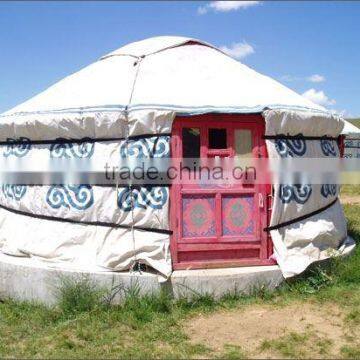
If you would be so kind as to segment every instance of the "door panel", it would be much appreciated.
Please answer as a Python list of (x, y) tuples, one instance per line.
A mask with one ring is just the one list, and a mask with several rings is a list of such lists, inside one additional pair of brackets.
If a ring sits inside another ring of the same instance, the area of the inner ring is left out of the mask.
[(182, 197), (182, 238), (191, 238), (196, 237), (209, 238), (207, 237), (214, 238), (216, 235), (215, 201), (215, 196), (211, 195), (198, 195), (184, 194)]
[[(230, 183), (205, 183), (201, 180), (195, 183), (174, 183), (172, 187), (171, 218), (174, 231), (171, 241), (172, 256), (175, 269), (189, 268), (269, 264), (268, 258), (270, 249), (268, 235), (262, 230), (267, 225), (267, 204), (263, 202), (267, 197), (268, 187), (249, 181), (245, 182), (241, 180)], [(255, 158), (266, 155), (265, 144), (261, 136), (264, 132), (264, 121), (260, 115), (230, 115), (208, 114), (199, 116), (177, 118), (173, 126), (172, 153), (173, 158), (195, 158), (200, 156), (201, 160), (213, 158), (226, 161), (224, 158)]]
[(255, 210), (255, 198), (254, 194), (244, 194), (240, 195), (226, 195), (222, 197), (222, 236), (240, 236), (239, 241), (243, 241), (247, 238), (243, 236), (247, 237), (256, 235), (256, 222), (254, 214)]

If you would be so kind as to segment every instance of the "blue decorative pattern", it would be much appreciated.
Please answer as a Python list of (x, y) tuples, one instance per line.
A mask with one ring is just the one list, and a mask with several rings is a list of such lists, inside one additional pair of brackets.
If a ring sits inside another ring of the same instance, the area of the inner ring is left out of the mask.
[(123, 158), (131, 157), (138, 158), (162, 158), (170, 156), (170, 136), (161, 136), (157, 137), (146, 138), (134, 140), (128, 140), (123, 142), (120, 147), (120, 156)]
[(329, 196), (335, 196), (337, 193), (337, 185), (335, 184), (323, 184), (321, 187), (321, 195), (326, 198)]
[[(281, 157), (287, 157), (302, 156), (305, 154), (306, 150), (306, 143), (305, 139), (281, 139), (281, 138), (275, 140), (275, 147), (278, 153)], [(296, 136), (303, 136), (300, 134)]]
[(118, 204), (119, 208), (125, 211), (131, 211), (131, 205), (133, 201), (134, 208), (140, 208), (145, 209), (148, 207), (155, 209), (162, 209), (166, 203), (168, 198), (168, 187), (158, 187), (148, 186), (146, 187), (136, 188), (132, 188), (126, 187), (120, 190), (118, 194)]
[(27, 187), (24, 185), (2, 184), (2, 190), (6, 198), (15, 199), (13, 200), (19, 201), (23, 198), (27, 190)]
[(337, 155), (334, 143), (334, 140), (321, 139), (320, 142), (322, 151), (325, 156), (335, 156)]
[(312, 192), (312, 188), (310, 184), (296, 184), (292, 185), (286, 184), (281, 184), (279, 194), (281, 201), (282, 199), (282, 203), (289, 203), (293, 200), (298, 203), (301, 204), (305, 204), (308, 200)]
[[(9, 143), (3, 153), (3, 157), (8, 157), (12, 155), (18, 157), (23, 157), (31, 150), (31, 146), (30, 139), (29, 139), (25, 137), (20, 137), (19, 139), (7, 138), (7, 142), (9, 142)], [(14, 142), (22, 142), (20, 143), (14, 144), (16, 143)]]
[(95, 144), (90, 142), (85, 142), (90, 138), (83, 138), (81, 142), (67, 143), (69, 142), (61, 142), (66, 140), (62, 138), (58, 138), (59, 143), (52, 144), (50, 148), (50, 154), (51, 158), (68, 158), (66, 159), (75, 158), (89, 158), (93, 156)]
[(91, 185), (55, 185), (50, 187), (46, 197), (46, 201), (52, 208), (57, 209), (62, 207), (69, 208), (73, 208), (79, 210), (85, 210), (89, 208), (93, 205), (94, 201), (93, 191)]

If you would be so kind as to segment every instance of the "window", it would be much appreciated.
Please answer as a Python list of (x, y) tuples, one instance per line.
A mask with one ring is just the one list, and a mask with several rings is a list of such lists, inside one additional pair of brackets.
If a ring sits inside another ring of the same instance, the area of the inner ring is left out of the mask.
[(183, 128), (182, 130), (182, 134), (183, 158), (200, 158), (200, 129), (198, 128)]
[(226, 149), (227, 147), (227, 133), (226, 129), (224, 129), (210, 128), (208, 133), (209, 137), (209, 144), (208, 148), (211, 149)]
[(246, 158), (252, 158), (252, 135), (251, 130), (247, 129), (237, 129), (234, 134), (235, 148), (235, 152), (237, 157)]

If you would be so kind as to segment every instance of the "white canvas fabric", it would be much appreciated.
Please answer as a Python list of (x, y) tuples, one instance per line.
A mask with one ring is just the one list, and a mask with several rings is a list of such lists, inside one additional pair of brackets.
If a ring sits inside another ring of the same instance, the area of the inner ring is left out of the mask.
[[(168, 187), (163, 187), (157, 186), (151, 187), (152, 193), (144, 187), (135, 188), (131, 190), (125, 186), (118, 189), (114, 187), (110, 187), (82, 185), (52, 185), (32, 186), (20, 185), (16, 186), (12, 185), (3, 185), (0, 194), (0, 200), (1, 204), (11, 209), (23, 211), (29, 214), (75, 220), (81, 222), (102, 222), (112, 224), (119, 224), (130, 226), (134, 222), (136, 226), (145, 227), (151, 229), (159, 229), (168, 230), (168, 213), (169, 191)], [(127, 210), (130, 206), (130, 193), (131, 191), (141, 205), (142, 202), (144, 205), (147, 200), (152, 201), (158, 208), (147, 206), (141, 207), (137, 206), (131, 211)], [(137, 196), (141, 191), (144, 193), (140, 196)]]
[[(347, 230), (345, 218), (339, 200), (334, 205), (318, 214), (270, 232), (274, 245), (274, 255), (285, 277), (290, 277), (302, 272), (313, 262), (324, 259), (337, 253), (347, 237)], [(304, 178), (300, 184), (298, 179), (291, 178), (284, 183), (274, 182), (273, 208), (270, 225), (276, 225), (305, 216), (330, 204), (338, 197), (339, 187), (336, 183), (308, 184)], [(293, 135), (337, 137), (342, 131), (343, 124), (342, 120), (331, 115), (325, 116), (310, 112), (267, 110), (264, 114), (267, 135), (277, 135), (282, 134)], [(285, 158), (334, 158), (339, 157), (339, 150), (336, 140), (278, 140), (266, 140), (270, 161)], [(331, 173), (326, 180), (331, 182)]]
[(348, 121), (344, 120), (344, 127), (341, 133), (343, 135), (349, 135), (353, 136), (360, 137), (360, 129), (354, 125), (352, 124)]
[[(165, 186), (146, 186), (122, 187), (87, 185), (68, 185), (35, 185), (31, 186), (6, 184), (0, 186), (0, 204), (7, 209), (2, 211), (0, 250), (8, 255), (36, 257), (48, 261), (61, 261), (73, 266), (90, 269), (95, 266), (106, 269), (121, 270), (127, 269), (137, 262), (149, 265), (167, 277), (171, 272), (171, 264), (168, 251), (169, 235), (156, 233), (151, 230), (169, 230), (169, 188)], [(37, 164), (43, 164), (45, 169), (51, 158), (62, 159), (71, 168), (73, 160), (77, 160), (77, 164), (84, 162), (88, 165), (109, 162), (119, 164), (121, 159), (127, 159), (139, 155), (148, 158), (166, 158), (170, 156), (170, 136), (157, 136), (139, 139), (114, 141), (102, 141), (94, 143), (74, 143), (30, 144), (22, 148), (5, 145), (0, 146), (0, 156), (6, 156), (11, 163), (22, 162)], [(17, 218), (27, 225), (12, 232)], [(40, 237), (38, 227), (42, 220), (44, 234)], [(148, 229), (147, 231), (131, 230), (132, 226)], [(119, 229), (111, 225), (125, 226), (131, 229)], [(80, 224), (59, 222), (69, 220)], [(120, 244), (115, 244), (116, 235)], [(16, 215), (10, 211), (22, 212)], [(99, 226), (99, 222), (109, 226)], [(28, 236), (23, 236), (26, 229)], [(70, 232), (73, 225), (74, 233)], [(35, 217), (48, 217), (42, 219)]]
[[(211, 45), (194, 39), (179, 37), (157, 37), (129, 44), (103, 57), (98, 61), (60, 81), (35, 97), (0, 115), (0, 141), (9, 143), (0, 147), (0, 154), (10, 161), (20, 156), (23, 161), (43, 162), (45, 171), (51, 151), (47, 145), (32, 146), (30, 151), (26, 145), (11, 146), (11, 141), (20, 140), (25, 142), (67, 139), (75, 140), (65, 148), (58, 144), (56, 151), (62, 155), (78, 156), (76, 140), (88, 138), (98, 140), (91, 157), (83, 157), (84, 161), (104, 162), (117, 156), (122, 142), (133, 136), (153, 135), (157, 137), (167, 136), (171, 131), (175, 116), (200, 114), (212, 112), (223, 113), (264, 113), (267, 135), (285, 134), (324, 135), (337, 136), (342, 130), (342, 120), (332, 116), (322, 107), (311, 102), (274, 80), (255, 71), (226, 55)], [(172, 272), (169, 250), (169, 235), (135, 230), (119, 229), (38, 219), (0, 210), (0, 246), (2, 251), (16, 255), (34, 256), (49, 261), (66, 263), (78, 266), (101, 266), (106, 269), (117, 270), (127, 270), (138, 260), (147, 264), (166, 276)], [(12, 209), (35, 215), (45, 215), (79, 221), (102, 221), (165, 230), (169, 229), (168, 215), (169, 199), (164, 202), (162, 209), (133, 209), (136, 215), (130, 220), (129, 214), (119, 208), (113, 188), (99, 187), (92, 188), (92, 207), (79, 209), (70, 204), (76, 203), (78, 191), (84, 193), (80, 200), (89, 199), (88, 188), (67, 190), (70, 195), (68, 200), (65, 189), (60, 189), (54, 200), (63, 199), (64, 204), (56, 208), (49, 207), (47, 200), (50, 187), (27, 187), (26, 193), (20, 188), (5, 187), (1, 189), (0, 203)], [(272, 223), (320, 206), (314, 196), (311, 204), (300, 208), (275, 205)], [(306, 264), (305, 260), (294, 270), (286, 270), (288, 254), (275, 245), (277, 256), (284, 273), (301, 272)], [(339, 207), (333, 211), (339, 219), (330, 218), (329, 222), (339, 225), (343, 216)], [(276, 244), (287, 243), (287, 235), (274, 236)], [(273, 141), (267, 141), (270, 156), (276, 156)], [(15, 226), (18, 220), (24, 223), (23, 231)], [(318, 144), (310, 151), (320, 153)], [(334, 230), (335, 242), (340, 238)], [(298, 257), (303, 256), (299, 248)]]
[(65, 223), (40, 219), (16, 214), (0, 209), (0, 248), (3, 253), (15, 256), (23, 256), (32, 257), (47, 262), (51, 266), (71, 267), (78, 270), (97, 271), (121, 271), (130, 268), (137, 261), (150, 266), (166, 277), (171, 275), (171, 262), (169, 250), (169, 235), (137, 230), (121, 229)]
[(274, 255), (280, 267), (285, 278), (291, 277), (301, 273), (312, 263), (332, 257), (341, 255), (347, 251), (348, 247), (354, 247), (353, 242), (347, 243), (348, 239), (346, 235), (347, 229), (345, 218), (339, 200), (336, 204), (321, 213), (278, 230), (271, 231), (271, 236), (274, 246)]

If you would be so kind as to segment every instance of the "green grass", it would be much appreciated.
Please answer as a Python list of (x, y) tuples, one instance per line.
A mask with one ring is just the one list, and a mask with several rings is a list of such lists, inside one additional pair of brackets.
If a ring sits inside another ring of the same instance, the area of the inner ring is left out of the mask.
[(228, 344), (227, 343), (224, 347), (224, 351), (223, 352), (219, 358), (222, 359), (227, 359), (231, 360), (236, 359), (245, 359), (247, 358), (245, 353), (240, 346)]
[(286, 358), (307, 358), (310, 350), (310, 353), (323, 356), (326, 356), (329, 352), (333, 344), (331, 340), (321, 338), (319, 335), (312, 331), (302, 332), (304, 333), (291, 332), (274, 340), (264, 340), (260, 346), (260, 351), (262, 352), (278, 354)]
[[(18, 357), (67, 358), (86, 357), (97, 358), (128, 357), (143, 358), (157, 358), (166, 354), (171, 357), (179, 357), (186, 358), (207, 353), (207, 349), (200, 344), (188, 344), (186, 337), (179, 327), (180, 320), (190, 311), (180, 305), (175, 306), (168, 295), (139, 297), (136, 291), (129, 291), (123, 306), (110, 306), (104, 301), (97, 298), (96, 302), (90, 309), (87, 305), (89, 300), (94, 298), (93, 294), (82, 295), (81, 303), (71, 296), (57, 308), (51, 309), (38, 305), (6, 301), (0, 305), (0, 358), (11, 356)], [(66, 287), (66, 295), (71, 291)], [(71, 290), (72, 295), (79, 290)], [(74, 309), (69, 311), (72, 302)], [(203, 307), (194, 303), (194, 307)], [(76, 289), (82, 287), (77, 284)]]
[[(322, 265), (310, 269), (299, 278), (284, 284), (278, 291), (284, 298), (294, 297), (306, 299), (311, 298), (318, 301), (331, 301), (345, 306), (360, 305), (360, 246), (356, 246), (353, 256), (342, 258), (333, 259)], [(354, 239), (358, 245), (360, 244), (360, 206), (356, 205), (344, 205), (344, 211), (348, 221), (348, 232)]]
[(347, 346), (343, 346), (341, 349), (341, 354), (342, 354), (344, 358), (353, 359), (359, 359), (360, 357), (360, 349), (359, 347)]
[(75, 280), (71, 278), (65, 277), (60, 277), (60, 286), (57, 290), (58, 303), (63, 315), (69, 316), (88, 311), (92, 311), (102, 307), (106, 304), (106, 291), (102, 289), (97, 288), (95, 284), (90, 281), (89, 277), (83, 276)]
[(352, 185), (346, 184), (341, 186), (340, 195), (351, 195), (349, 196), (356, 195), (360, 196), (360, 185)]
[(267, 351), (271, 350), (276, 352), (287, 358), (300, 358), (305, 357), (304, 347), (309, 339), (310, 334), (306, 333), (300, 333), (291, 332), (290, 334), (283, 336), (278, 339), (272, 340), (267, 340), (263, 341), (260, 347), (260, 351)]
[[(264, 304), (285, 305), (293, 301), (309, 301), (321, 304), (331, 303), (340, 305), (346, 313), (346, 326), (358, 329), (360, 318), (360, 247), (357, 247), (353, 255), (345, 259), (329, 261), (326, 266), (316, 267), (307, 271), (305, 275), (283, 285), (276, 291), (271, 293), (262, 288), (254, 289), (252, 296), (242, 296), (238, 294), (229, 294), (217, 302), (211, 295), (193, 297), (192, 301), (186, 300), (173, 301), (167, 293), (140, 297), (137, 285), (127, 289), (119, 287), (126, 295), (124, 304), (115, 306), (109, 306), (112, 295), (98, 289), (86, 278), (74, 283), (64, 279), (62, 288), (58, 290), (59, 306), (52, 308), (34, 304), (5, 300), (0, 303), (0, 357), (33, 358), (173, 358), (196, 358), (203, 357), (242, 358), (246, 356), (238, 345), (227, 344), (220, 355), (202, 344), (190, 342), (183, 329), (183, 324), (194, 316), (226, 309), (234, 309), (253, 304)], [(284, 357), (299, 357), (302, 352), (302, 344), (310, 334), (304, 333), (289, 333), (278, 339), (263, 343), (262, 350), (275, 351)], [(360, 206), (345, 205), (345, 213), (348, 219), (349, 232), (360, 245)], [(341, 349), (341, 356), (350, 358), (359, 357), (360, 345), (354, 341)], [(330, 345), (326, 339), (316, 339), (313, 351), (326, 354)]]
[(356, 309), (351, 310), (348, 314), (346, 318), (346, 320), (356, 325), (360, 325), (360, 309), (356, 308)]

